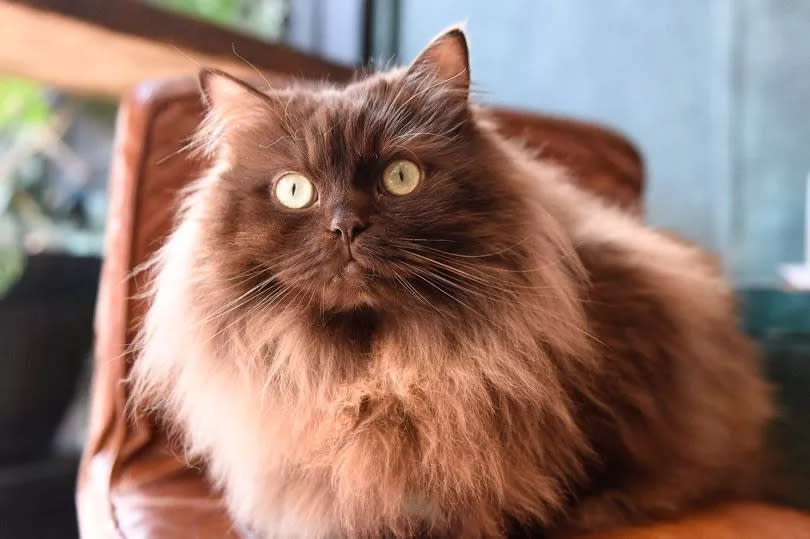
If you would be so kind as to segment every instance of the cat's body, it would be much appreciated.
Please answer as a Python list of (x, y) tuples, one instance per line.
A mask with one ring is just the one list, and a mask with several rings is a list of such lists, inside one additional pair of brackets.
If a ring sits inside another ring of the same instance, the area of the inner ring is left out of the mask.
[[(749, 342), (736, 330), (731, 295), (711, 260), (702, 251), (642, 227), (639, 221), (573, 186), (561, 169), (538, 160), (495, 133), (482, 112), (467, 105), (465, 80), (458, 84), (459, 61), (467, 68), (462, 34), (454, 30), (435, 41), (408, 71), (373, 77), (342, 90), (316, 89), (265, 97), (222, 75), (206, 82), (213, 112), (205, 137), (220, 163), (189, 192), (175, 231), (157, 258), (154, 294), (133, 373), (134, 397), (155, 407), (184, 434), (188, 456), (203, 458), (235, 518), (263, 537), (374, 537), (382, 535), (495, 536), (520, 527), (597, 529), (624, 522), (672, 515), (716, 499), (754, 494), (761, 448), (761, 428), (771, 411)], [(318, 197), (302, 210), (271, 206), (263, 172), (299, 171), (313, 178)], [(412, 193), (395, 197), (371, 189), (382, 165), (395, 158), (414, 160), (422, 172)], [(334, 219), (351, 215), (349, 229)]]

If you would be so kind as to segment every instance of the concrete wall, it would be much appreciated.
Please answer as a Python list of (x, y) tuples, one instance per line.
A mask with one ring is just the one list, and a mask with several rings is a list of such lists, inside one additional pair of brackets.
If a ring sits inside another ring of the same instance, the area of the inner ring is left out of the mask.
[(677, 2), (565, 0), (507, 0), (401, 0), (400, 61), (409, 61), (433, 35), (451, 23), (466, 19), (471, 42), (471, 71), (480, 100), (587, 118), (613, 126), (631, 137), (641, 148), (647, 160), (649, 180), (646, 202), (650, 223), (675, 230), (722, 254), (740, 282), (776, 282), (776, 263), (801, 258), (803, 179), (810, 166), (810, 2), (783, 0), (681, 0)]
[(733, 260), (745, 279), (760, 281), (769, 278), (774, 261), (798, 261), (803, 257), (804, 190), (806, 177), (810, 171), (810, 2), (786, 0), (745, 0), (740, 2), (738, 27), (739, 47), (736, 81), (734, 187)]

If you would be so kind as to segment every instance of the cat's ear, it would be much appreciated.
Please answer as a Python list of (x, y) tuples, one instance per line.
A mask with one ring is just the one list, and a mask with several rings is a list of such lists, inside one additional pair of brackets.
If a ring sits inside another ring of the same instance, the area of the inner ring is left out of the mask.
[(199, 74), (199, 85), (202, 100), (206, 107), (207, 113), (194, 139), (192, 146), (206, 155), (228, 155), (228, 151), (236, 143), (234, 137), (247, 126), (251, 125), (263, 117), (256, 111), (271, 111), (275, 109), (274, 105), (275, 99), (248, 83), (225, 72), (205, 67)]
[(411, 64), (408, 70), (407, 76), (419, 76), (428, 75), (438, 79), (467, 98), (470, 84), (469, 65), (469, 54), (466, 36), (464, 30), (459, 24), (446, 30), (433, 39)]
[(210, 112), (226, 117), (232, 118), (240, 112), (256, 106), (266, 106), (270, 97), (247, 82), (222, 71), (211, 68), (203, 68), (199, 74), (199, 85), (203, 102)]

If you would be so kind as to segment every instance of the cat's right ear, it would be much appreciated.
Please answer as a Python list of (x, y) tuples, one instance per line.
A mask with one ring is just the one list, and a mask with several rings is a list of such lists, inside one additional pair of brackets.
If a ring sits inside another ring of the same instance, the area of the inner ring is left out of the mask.
[(196, 134), (192, 146), (206, 155), (226, 156), (231, 143), (236, 144), (234, 138), (242, 127), (256, 121), (256, 111), (272, 109), (273, 99), (249, 83), (220, 70), (209, 68), (205, 68), (200, 71), (198, 80), (202, 100), (206, 107), (207, 113), (203, 122)]
[(239, 113), (256, 106), (266, 106), (269, 100), (269, 96), (248, 83), (223, 71), (211, 68), (203, 68), (199, 74), (199, 84), (202, 100), (210, 112), (229, 118), (238, 118)]

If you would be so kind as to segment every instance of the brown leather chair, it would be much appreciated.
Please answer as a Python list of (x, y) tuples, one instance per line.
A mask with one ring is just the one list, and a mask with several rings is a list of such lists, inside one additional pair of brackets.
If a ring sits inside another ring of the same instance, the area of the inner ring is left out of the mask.
[[(126, 416), (127, 388), (124, 382), (132, 357), (128, 349), (146, 305), (138, 298), (144, 287), (143, 279), (129, 277), (133, 269), (149, 258), (168, 233), (179, 189), (197, 176), (206, 164), (188, 155), (183, 146), (201, 119), (202, 109), (195, 81), (179, 80), (143, 83), (123, 101), (119, 114), (110, 184), (110, 204), (104, 264), (96, 318), (96, 362), (93, 386), (90, 434), (81, 465), (77, 494), (81, 532), (84, 538), (220, 538), (239, 536), (201, 470), (189, 466), (171, 451), (165, 434), (151, 418)], [(581, 183), (631, 211), (639, 211), (643, 177), (642, 160), (632, 145), (619, 135), (593, 125), (506, 110), (498, 110), (504, 132), (524, 138), (545, 157), (559, 161), (571, 169)], [(810, 518), (795, 511), (753, 503), (714, 508), (678, 521), (596, 535), (602, 539), (631, 538), (810, 538)]]

